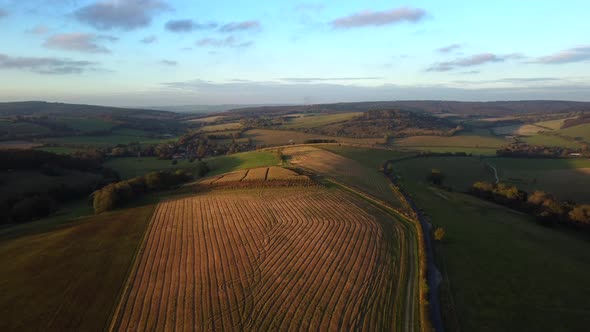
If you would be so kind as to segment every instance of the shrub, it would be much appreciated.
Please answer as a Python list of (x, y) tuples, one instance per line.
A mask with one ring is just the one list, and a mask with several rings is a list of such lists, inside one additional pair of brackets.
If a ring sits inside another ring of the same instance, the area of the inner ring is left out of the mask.
[(434, 233), (434, 237), (436, 241), (442, 241), (444, 239), (445, 235), (445, 230), (441, 227), (437, 227)]

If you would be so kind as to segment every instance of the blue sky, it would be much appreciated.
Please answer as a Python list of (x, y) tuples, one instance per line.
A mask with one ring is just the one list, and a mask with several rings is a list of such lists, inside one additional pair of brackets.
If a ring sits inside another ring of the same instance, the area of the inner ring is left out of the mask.
[(311, 103), (346, 101), (421, 99), (471, 100), (561, 99), (590, 101), (590, 26), (588, 1), (353, 1), (265, 1), (85, 0), (0, 0), (0, 101), (42, 100), (128, 106), (200, 104)]

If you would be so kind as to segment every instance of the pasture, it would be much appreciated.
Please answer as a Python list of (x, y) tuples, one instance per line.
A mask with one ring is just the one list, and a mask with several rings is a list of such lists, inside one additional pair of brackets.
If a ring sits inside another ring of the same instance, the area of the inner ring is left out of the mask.
[[(178, 160), (176, 165), (172, 164), (172, 160), (161, 160), (154, 157), (127, 157), (123, 158), (112, 158), (103, 165), (116, 171), (122, 179), (127, 179), (143, 175), (152, 171), (183, 169), (190, 171), (196, 167), (195, 164), (191, 163), (187, 160)], [(266, 166), (276, 165), (280, 162), (274, 153), (262, 152), (248, 152), (240, 153), (224, 156), (214, 157), (203, 159), (208, 165), (211, 171), (208, 175), (213, 175), (226, 173), (235, 170)]]
[(535, 146), (552, 146), (572, 148), (580, 148), (582, 147), (579, 142), (567, 140), (557, 136), (551, 135), (539, 134), (534, 135), (521, 138), (524, 143)]
[(108, 326), (110, 317), (116, 305), (132, 262), (153, 210), (153, 205), (75, 220), (57, 227), (51, 227), (44, 222), (35, 222), (2, 230), (0, 243), (1, 275), (0, 309), (5, 319), (0, 320), (0, 330), (5, 331), (104, 331)]
[(393, 139), (390, 143), (395, 147), (416, 148), (460, 148), (464, 150), (469, 148), (484, 149), (496, 149), (511, 142), (503, 138), (498, 137), (483, 133), (475, 132), (476, 133), (468, 132), (452, 136), (417, 136)]
[(415, 258), (405, 255), (416, 249), (407, 247), (401, 223), (365, 202), (338, 189), (282, 189), (219, 191), (159, 203), (111, 326), (112, 330), (122, 331), (139, 330), (244, 330), (248, 331), (277, 330), (417, 330), (418, 324), (413, 313), (414, 299), (402, 296), (406, 287), (417, 287), (407, 264)]
[(108, 130), (114, 127), (116, 124), (113, 122), (98, 118), (71, 117), (61, 117), (56, 119), (56, 122), (63, 124), (70, 128), (82, 133), (85, 133)]
[(201, 131), (206, 132), (212, 132), (210, 133), (221, 131), (225, 131), (238, 130), (242, 128), (242, 125), (238, 122), (234, 122), (232, 123), (228, 123), (212, 125), (207, 125), (200, 128)]
[(585, 331), (590, 323), (588, 299), (590, 289), (583, 286), (590, 277), (590, 255), (588, 240), (568, 231), (540, 226), (530, 217), (467, 195), (442, 191), (426, 186), (422, 172), (414, 172), (409, 160), (396, 163), (396, 170), (401, 176), (404, 188), (413, 196), (417, 205), (424, 210), (434, 225), (444, 227), (446, 235), (442, 243), (437, 245), (437, 263), (443, 274), (442, 291), (442, 307), (447, 329), (469, 331)]

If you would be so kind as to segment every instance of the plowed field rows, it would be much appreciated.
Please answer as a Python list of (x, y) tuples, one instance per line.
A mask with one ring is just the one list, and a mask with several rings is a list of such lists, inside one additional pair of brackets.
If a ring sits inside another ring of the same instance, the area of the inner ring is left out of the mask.
[(220, 191), (161, 203), (157, 208), (111, 326), (117, 331), (226, 330), (264, 331), (271, 330), (395, 330), (399, 323), (399, 289), (406, 280), (407, 267), (402, 267), (406, 250), (400, 223), (365, 202), (339, 190), (295, 189)]

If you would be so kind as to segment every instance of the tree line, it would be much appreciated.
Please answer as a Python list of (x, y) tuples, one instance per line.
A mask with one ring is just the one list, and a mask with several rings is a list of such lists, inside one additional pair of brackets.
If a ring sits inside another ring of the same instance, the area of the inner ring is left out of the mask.
[(560, 224), (578, 227), (590, 232), (590, 205), (578, 204), (572, 201), (561, 201), (551, 194), (543, 191), (535, 191), (529, 195), (515, 186), (508, 185), (503, 183), (495, 184), (487, 182), (475, 182), (470, 191), (473, 195), (526, 213), (534, 216), (539, 223), (546, 225), (555, 225)]
[[(194, 178), (192, 174), (184, 170), (178, 170), (174, 171), (165, 171), (151, 172), (145, 175), (137, 177), (131, 179), (109, 184), (91, 194), (93, 208), (96, 214), (111, 210), (133, 201), (137, 198), (149, 192), (167, 189), (188, 181)], [(209, 170), (205, 163), (200, 163), (203, 165), (202, 170), (199, 175), (202, 176)]]

